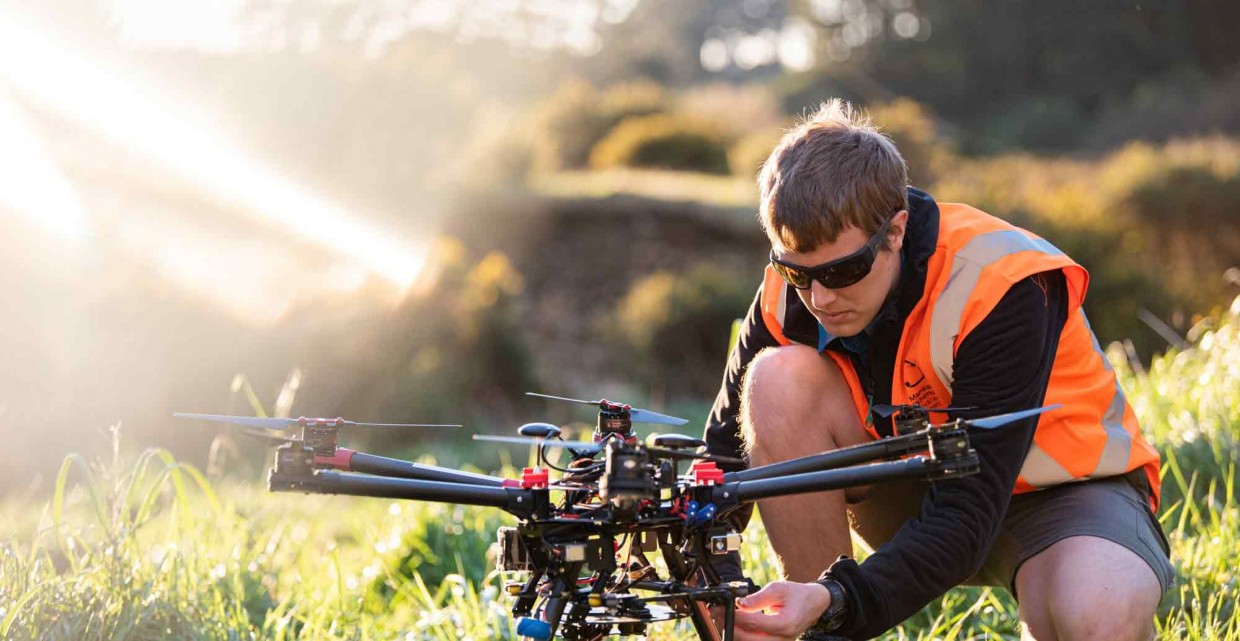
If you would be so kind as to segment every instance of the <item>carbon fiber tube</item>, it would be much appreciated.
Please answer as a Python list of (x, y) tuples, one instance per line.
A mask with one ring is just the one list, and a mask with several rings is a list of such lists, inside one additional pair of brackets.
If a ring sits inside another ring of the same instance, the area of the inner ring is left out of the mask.
[(358, 452), (351, 456), (349, 466), (352, 471), (387, 477), (454, 483), (497, 488), (502, 486), (503, 479), (485, 475), (471, 473)]
[(530, 492), (516, 488), (487, 487), (469, 484), (371, 476), (331, 471), (317, 471), (309, 485), (315, 491), (322, 493), (466, 504), (507, 509), (514, 493)]
[(887, 438), (822, 453), (725, 474), (724, 482), (739, 481), (745, 482), (835, 469), (880, 460), (903, 456), (907, 454), (926, 450), (928, 442), (925, 433), (919, 433), (906, 436)]
[(904, 460), (878, 463), (862, 466), (805, 473), (784, 477), (726, 483), (714, 490), (714, 494), (735, 493), (729, 498), (744, 502), (787, 495), (832, 490), (893, 480), (901, 478), (920, 477), (937, 468), (938, 464), (924, 457), (920, 456)]

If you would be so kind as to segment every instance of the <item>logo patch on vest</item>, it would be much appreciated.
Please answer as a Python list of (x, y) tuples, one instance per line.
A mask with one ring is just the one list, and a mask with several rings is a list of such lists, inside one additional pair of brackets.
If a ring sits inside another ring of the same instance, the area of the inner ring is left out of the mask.
[(938, 407), (944, 404), (928, 381), (918, 364), (914, 361), (904, 360), (905, 369), (903, 379), (903, 385), (907, 389), (906, 396), (911, 403), (925, 407)]
[(911, 378), (906, 372), (904, 386), (911, 389), (921, 384), (925, 380), (925, 376), (917, 363), (909, 360), (903, 360), (905, 367), (911, 367), (916, 370), (916, 380), (908, 383), (907, 379)]

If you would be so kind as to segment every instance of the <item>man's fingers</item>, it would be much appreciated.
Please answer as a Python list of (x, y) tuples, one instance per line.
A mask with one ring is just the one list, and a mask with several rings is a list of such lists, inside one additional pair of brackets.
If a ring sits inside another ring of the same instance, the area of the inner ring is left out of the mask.
[(755, 612), (781, 605), (784, 601), (786, 596), (783, 582), (774, 582), (764, 587), (757, 592), (737, 600), (737, 609), (742, 612)]
[(735, 622), (737, 628), (746, 632), (783, 637), (793, 636), (796, 632), (791, 626), (787, 615), (779, 614), (766, 615), (760, 612), (749, 612), (737, 611)]

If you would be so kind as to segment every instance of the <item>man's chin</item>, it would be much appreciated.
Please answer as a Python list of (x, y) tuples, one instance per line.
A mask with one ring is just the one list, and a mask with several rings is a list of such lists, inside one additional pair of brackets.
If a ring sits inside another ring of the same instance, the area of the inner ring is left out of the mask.
[(858, 334), (864, 329), (865, 325), (855, 312), (846, 312), (836, 318), (824, 315), (818, 316), (818, 321), (829, 334), (834, 337), (843, 338), (854, 336)]

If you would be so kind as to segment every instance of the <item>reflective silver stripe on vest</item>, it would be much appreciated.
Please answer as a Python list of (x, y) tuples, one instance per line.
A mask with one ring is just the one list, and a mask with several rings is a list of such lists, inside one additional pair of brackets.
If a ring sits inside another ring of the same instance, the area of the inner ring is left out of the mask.
[(1017, 230), (1007, 230), (982, 234), (973, 238), (955, 254), (947, 283), (936, 301), (930, 324), (930, 354), (932, 365), (943, 385), (950, 390), (954, 380), (954, 345), (960, 329), (964, 308), (978, 281), (984, 268), (1006, 256), (1025, 251), (1036, 251), (1051, 255), (1059, 255), (1063, 253), (1045, 240), (1032, 238)]
[[(1115, 393), (1102, 422), (1108, 438), (1102, 455), (1091, 477), (1102, 477), (1120, 474), (1126, 471), (1132, 445), (1132, 438), (1123, 425), (1124, 413), (1128, 403), (1116, 377), (1115, 382)], [(1101, 360), (1106, 371), (1114, 376), (1113, 368), (1102, 349), (1083, 309), (1078, 307), (1078, 312), (1091, 340), (1093, 348)]]
[[(1123, 425), (1126, 398), (1116, 379), (1114, 395), (1102, 420), (1102, 425), (1107, 437), (1102, 454), (1088, 478), (1100, 478), (1125, 473), (1132, 446), (1132, 438)], [(1072, 474), (1034, 443), (1031, 447), (1020, 474), (1025, 481), (1038, 488), (1076, 480)], [(1083, 310), (1077, 309), (1086, 330), (1090, 335), (1095, 351), (1102, 360), (1105, 368), (1109, 373), (1113, 370), (1093, 333)]]

